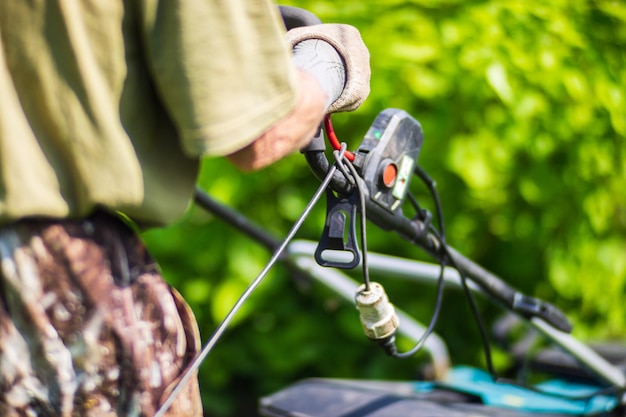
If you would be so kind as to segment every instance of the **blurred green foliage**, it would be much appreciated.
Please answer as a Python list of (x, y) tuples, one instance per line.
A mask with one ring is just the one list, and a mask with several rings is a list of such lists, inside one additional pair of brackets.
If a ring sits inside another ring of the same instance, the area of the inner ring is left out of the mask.
[[(626, 277), (626, 3), (619, 1), (535, 0), (511, 2), (450, 0), (283, 1), (312, 11), (326, 22), (346, 22), (359, 28), (372, 56), (371, 96), (358, 111), (332, 118), (339, 138), (354, 148), (380, 110), (391, 107), (404, 109), (421, 122), (426, 136), (419, 162), (437, 182), (443, 204), (449, 243), (525, 292), (542, 297), (564, 309), (575, 325), (574, 333), (586, 340), (623, 340), (626, 333), (626, 305), (624, 301)], [(362, 336), (354, 307), (318, 285), (291, 277), (285, 268), (277, 266), (255, 292), (200, 370), (206, 415), (252, 415), (256, 399), (305, 376), (396, 379), (416, 377), (422, 356), (404, 362), (388, 358)], [(264, 249), (196, 207), (178, 225), (145, 233), (145, 239), (170, 282), (182, 292), (195, 310), (204, 341), (271, 255)], [(240, 210), (277, 237), (284, 237), (318, 186), (301, 155), (294, 155), (261, 172), (242, 175), (221, 159), (204, 160), (199, 184), (216, 198)], [(436, 330), (447, 339), (454, 363), (483, 364), (483, 356), (476, 329), (461, 294), (446, 293), (442, 317)], [(427, 323), (433, 310), (434, 290), (382, 278), (394, 303)], [(368, 227), (369, 249), (424, 259), (424, 255), (393, 235)], [(318, 204), (297, 237), (317, 240), (324, 224), (324, 203)], [(484, 299), (478, 302), (487, 322), (502, 312)], [(432, 209), (427, 192), (414, 185), (419, 200)]]

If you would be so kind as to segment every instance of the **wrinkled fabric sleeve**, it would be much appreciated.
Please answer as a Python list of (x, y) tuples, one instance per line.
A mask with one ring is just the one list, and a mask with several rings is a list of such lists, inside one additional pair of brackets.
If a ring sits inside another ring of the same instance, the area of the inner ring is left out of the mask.
[(295, 104), (296, 95), (295, 70), (292, 65), (290, 49), (284, 39), (284, 30), (277, 6), (265, 0), (231, 0), (225, 1), (171, 0), (157, 1), (145, 0), (140, 3), (141, 27), (148, 63), (158, 91), (180, 134), (184, 151), (191, 157), (226, 155), (246, 146), (278, 120), (290, 112)]

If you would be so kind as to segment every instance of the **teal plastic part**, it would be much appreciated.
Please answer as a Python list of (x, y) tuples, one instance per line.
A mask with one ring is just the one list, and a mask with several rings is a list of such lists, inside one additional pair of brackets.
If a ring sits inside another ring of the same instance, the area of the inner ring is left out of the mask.
[(617, 397), (598, 393), (603, 387), (581, 384), (563, 380), (551, 380), (535, 385), (532, 389), (509, 383), (494, 381), (490, 374), (483, 370), (471, 367), (454, 367), (448, 374), (445, 380), (440, 382), (416, 382), (416, 391), (426, 392), (436, 388), (452, 390), (477, 397), (486, 405), (533, 413), (562, 414), (577, 416), (585, 416), (602, 414), (613, 410), (618, 404)]

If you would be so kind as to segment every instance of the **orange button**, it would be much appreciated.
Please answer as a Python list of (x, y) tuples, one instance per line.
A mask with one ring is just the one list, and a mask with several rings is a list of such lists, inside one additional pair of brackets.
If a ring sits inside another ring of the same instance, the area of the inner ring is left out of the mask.
[(393, 186), (396, 180), (397, 176), (397, 166), (393, 163), (389, 163), (384, 169), (383, 173), (382, 174), (382, 180), (384, 185), (389, 188)]

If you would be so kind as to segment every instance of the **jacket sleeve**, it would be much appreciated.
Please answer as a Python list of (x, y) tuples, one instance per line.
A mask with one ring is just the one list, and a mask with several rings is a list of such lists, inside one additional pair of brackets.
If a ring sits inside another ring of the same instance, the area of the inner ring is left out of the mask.
[(284, 29), (277, 6), (265, 0), (239, 0), (217, 1), (185, 0), (141, 1), (140, 20), (146, 58), (159, 95), (179, 132), (184, 150), (189, 156), (226, 155), (246, 146), (278, 120), (286, 115), (295, 106), (295, 70), (291, 61), (291, 49), (284, 38)]

